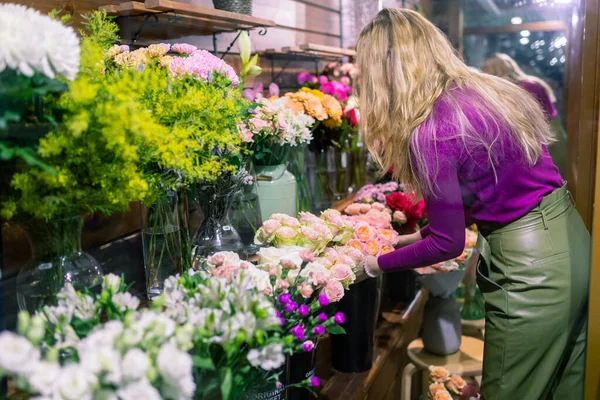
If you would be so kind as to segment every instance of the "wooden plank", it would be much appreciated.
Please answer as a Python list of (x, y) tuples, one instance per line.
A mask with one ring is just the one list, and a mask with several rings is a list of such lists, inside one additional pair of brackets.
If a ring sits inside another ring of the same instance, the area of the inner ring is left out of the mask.
[(299, 47), (304, 50), (313, 51), (324, 53), (327, 53), (335, 55), (345, 56), (349, 56), (353, 57), (356, 56), (356, 52), (353, 50), (345, 49), (336, 47), (317, 44), (307, 43), (309, 44), (300, 44)]
[(261, 26), (276, 26), (273, 21), (261, 18), (219, 10), (168, 0), (146, 0), (145, 4), (146, 8), (161, 11), (172, 11), (180, 14), (208, 18), (235, 23), (248, 25), (256, 27)]
[(112, 5), (106, 5), (98, 7), (99, 11), (107, 11), (105, 12), (109, 15), (114, 15), (118, 14), (120, 10), (118, 5), (110, 4)]

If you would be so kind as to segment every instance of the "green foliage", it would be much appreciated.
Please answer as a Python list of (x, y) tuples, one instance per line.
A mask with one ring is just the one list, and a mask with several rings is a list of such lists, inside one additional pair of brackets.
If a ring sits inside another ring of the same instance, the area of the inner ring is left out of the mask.
[(119, 36), (118, 34), (119, 28), (112, 20), (114, 17), (107, 16), (106, 10), (94, 11), (82, 16), (85, 21), (83, 24), (86, 30), (79, 30), (82, 37), (87, 39), (104, 48), (107, 48), (119, 40)]

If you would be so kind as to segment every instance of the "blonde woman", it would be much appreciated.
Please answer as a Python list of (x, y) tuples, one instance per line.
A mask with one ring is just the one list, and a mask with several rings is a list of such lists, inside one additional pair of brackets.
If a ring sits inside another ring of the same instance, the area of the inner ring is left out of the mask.
[(413, 235), (404, 236), (400, 248), (384, 256), (366, 258), (358, 279), (389, 272), (426, 266), (459, 256), (465, 245), (465, 226), (476, 222), (480, 230), (478, 280), (486, 301), (486, 323), (482, 391), (484, 399), (583, 399), (584, 360), (590, 254), (590, 237), (546, 149), (553, 137), (540, 105), (522, 89), (505, 79), (473, 72), (458, 58), (442, 33), (418, 13), (402, 9), (384, 9), (363, 29), (358, 40), (357, 55), (360, 72), (359, 97), (361, 108), (361, 130), (368, 148), (384, 170), (391, 170), (394, 177), (422, 195), (427, 205), (429, 225)]
[(544, 80), (532, 75), (527, 75), (509, 55), (502, 53), (495, 53), (485, 61), (482, 67), (483, 72), (506, 79), (519, 86), (535, 98), (541, 107), (545, 115), (546, 119), (550, 121), (551, 127), (554, 132), (557, 139), (556, 143), (549, 146), (549, 151), (555, 163), (559, 168), (562, 175), (566, 174), (566, 145), (565, 147), (566, 136), (561, 124), (555, 105), (557, 100), (553, 90)]

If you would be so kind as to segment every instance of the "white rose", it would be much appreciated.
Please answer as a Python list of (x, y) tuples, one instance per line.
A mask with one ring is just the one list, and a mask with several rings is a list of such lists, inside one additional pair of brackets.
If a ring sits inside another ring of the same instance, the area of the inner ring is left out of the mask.
[(278, 248), (274, 247), (262, 247), (258, 252), (258, 265), (264, 264), (268, 264), (275, 265), (279, 264), (279, 262), (284, 253), (283, 249)]
[(118, 308), (122, 313), (128, 309), (132, 310), (136, 310), (140, 304), (140, 300), (136, 297), (127, 292), (123, 293), (119, 293), (112, 296), (112, 301)]
[(92, 374), (84, 368), (77, 364), (68, 364), (62, 369), (60, 374), (56, 383), (56, 390), (53, 397), (63, 400), (91, 400), (92, 388), (97, 382), (97, 377)]
[(22, 374), (26, 373), (32, 370), (40, 358), (39, 350), (33, 347), (33, 346), (28, 340), (23, 337), (8, 331), (0, 332), (0, 370), (4, 370), (11, 373)]
[(122, 375), (124, 380), (129, 381), (136, 381), (142, 379), (145, 375), (149, 367), (149, 361), (147, 356), (145, 352), (137, 348), (135, 348), (128, 351), (123, 358), (121, 365)]
[(141, 380), (136, 382), (131, 383), (125, 387), (118, 390), (118, 395), (120, 400), (162, 400), (161, 396), (157, 389), (152, 386), (147, 380)]
[(103, 281), (102, 288), (104, 290), (106, 290), (113, 294), (117, 293), (119, 291), (121, 284), (121, 278), (118, 276), (111, 273), (105, 276)]
[(58, 363), (54, 363), (42, 361), (43, 362), (38, 363), (28, 377), (28, 381), (32, 388), (36, 391), (45, 396), (50, 396), (53, 392), (59, 376), (61, 372), (61, 369)]

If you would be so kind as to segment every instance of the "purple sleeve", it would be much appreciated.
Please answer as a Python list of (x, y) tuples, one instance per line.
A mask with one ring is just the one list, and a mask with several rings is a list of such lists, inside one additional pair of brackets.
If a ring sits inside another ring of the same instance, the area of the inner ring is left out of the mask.
[(542, 108), (544, 114), (548, 120), (554, 119), (557, 115), (557, 111), (549, 96), (546, 92), (545, 88), (540, 84), (536, 82), (524, 81), (521, 83), (521, 87), (532, 95), (537, 101)]
[(429, 236), (430, 232), (430, 228), (428, 223), (427, 225), (426, 225), (420, 229), (420, 234), (423, 239), (428, 236)]
[(428, 228), (424, 228), (425, 238), (413, 244), (379, 257), (378, 261), (381, 269), (387, 272), (401, 270), (413, 269), (428, 266), (455, 258), (461, 255), (464, 250), (465, 242), (465, 217), (458, 177), (458, 155), (460, 151), (460, 139), (431, 142), (427, 139), (422, 139), (424, 148), (434, 149), (436, 150), (425, 155), (428, 166), (436, 166), (433, 178), (435, 192), (425, 197), (425, 201), (429, 222)]

